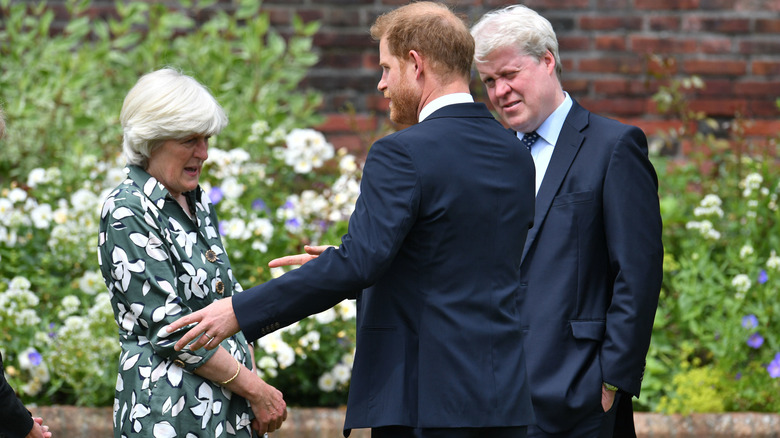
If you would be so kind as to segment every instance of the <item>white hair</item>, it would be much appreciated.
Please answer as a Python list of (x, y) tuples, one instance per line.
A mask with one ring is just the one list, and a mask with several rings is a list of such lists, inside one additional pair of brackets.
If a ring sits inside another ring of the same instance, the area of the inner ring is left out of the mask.
[(475, 41), (475, 50), (474, 63), (484, 62), (486, 56), (495, 50), (506, 47), (514, 47), (522, 54), (531, 56), (540, 60), (549, 50), (555, 59), (556, 67), (556, 73), (560, 80), (562, 69), (558, 49), (558, 43), (556, 35), (550, 22), (533, 10), (523, 5), (514, 5), (486, 13), (471, 29), (471, 33)]
[(223, 109), (209, 91), (195, 79), (171, 68), (165, 68), (143, 75), (126, 96), (120, 114), (120, 121), (123, 128), (123, 152), (128, 164), (132, 164), (147, 168), (148, 159), (153, 149), (161, 145), (163, 141), (173, 139), (182, 139), (194, 134), (209, 136), (217, 135), (228, 124), (228, 119)]

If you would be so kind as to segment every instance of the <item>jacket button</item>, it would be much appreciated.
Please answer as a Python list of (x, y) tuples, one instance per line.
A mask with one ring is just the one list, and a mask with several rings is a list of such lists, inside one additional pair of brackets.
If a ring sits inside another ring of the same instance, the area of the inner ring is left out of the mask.
[(173, 362), (177, 367), (184, 368), (185, 365), (183, 361), (179, 359), (177, 359)]
[(213, 263), (216, 262), (217, 258), (217, 256), (215, 252), (213, 250), (209, 249), (210, 250), (207, 250), (205, 254), (206, 258), (208, 261)]
[(224, 293), (224, 288), (225, 290), (224, 284), (221, 280), (216, 282), (216, 292), (221, 295)]

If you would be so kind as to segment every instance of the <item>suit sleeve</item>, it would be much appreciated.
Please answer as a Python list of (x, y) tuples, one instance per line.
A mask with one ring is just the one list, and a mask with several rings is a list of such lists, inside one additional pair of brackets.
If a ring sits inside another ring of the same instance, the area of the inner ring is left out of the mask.
[(642, 378), (661, 286), (663, 270), (662, 224), (659, 205), (657, 176), (647, 156), (647, 142), (644, 133), (636, 127), (630, 127), (620, 138), (612, 153), (604, 182), (604, 207), (605, 229), (610, 261), (610, 269), (615, 276), (611, 305), (608, 310), (606, 336), (601, 349), (603, 380), (632, 395), (639, 396)]
[(5, 378), (3, 368), (2, 356), (0, 356), (0, 436), (6, 436), (10, 438), (24, 438), (33, 429), (33, 420), (31, 415), (24, 406), (21, 401), (16, 395), (14, 390), (8, 383)]
[(328, 249), (319, 257), (294, 270), (266, 283), (253, 287), (233, 297), (233, 308), (242, 331), (250, 341), (316, 313), (323, 311), (348, 298), (354, 298), (357, 292), (372, 285), (390, 265), (416, 218), (419, 189), (417, 174), (410, 153), (400, 142), (386, 138), (375, 142), (367, 157), (361, 183), (361, 192), (350, 220), (347, 234), (343, 236), (339, 247)]

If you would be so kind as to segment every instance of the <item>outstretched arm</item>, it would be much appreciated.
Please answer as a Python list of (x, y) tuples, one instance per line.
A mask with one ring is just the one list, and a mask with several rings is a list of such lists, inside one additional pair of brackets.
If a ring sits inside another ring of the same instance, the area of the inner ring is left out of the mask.
[(305, 253), (296, 255), (285, 256), (271, 260), (267, 265), (272, 268), (276, 267), (296, 265), (302, 265), (316, 258), (320, 255), (327, 249), (331, 247), (338, 248), (337, 246), (328, 245), (314, 246), (305, 245), (304, 248)]

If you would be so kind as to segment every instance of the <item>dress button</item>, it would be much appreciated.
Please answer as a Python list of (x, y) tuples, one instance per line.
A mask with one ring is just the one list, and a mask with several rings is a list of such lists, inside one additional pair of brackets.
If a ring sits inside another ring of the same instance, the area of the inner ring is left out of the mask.
[(206, 258), (208, 261), (213, 263), (216, 262), (217, 258), (217, 256), (215, 252), (213, 250), (209, 249), (210, 250), (207, 250), (205, 254)]
[(216, 282), (216, 292), (221, 295), (224, 293), (224, 288), (225, 290), (224, 284), (221, 280)]
[(178, 366), (176, 367), (184, 368), (185, 365), (183, 361), (179, 359), (175, 359), (177, 360), (174, 360), (174, 365)]

